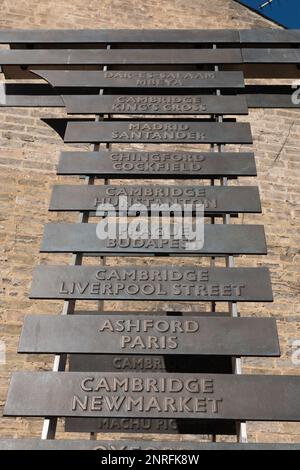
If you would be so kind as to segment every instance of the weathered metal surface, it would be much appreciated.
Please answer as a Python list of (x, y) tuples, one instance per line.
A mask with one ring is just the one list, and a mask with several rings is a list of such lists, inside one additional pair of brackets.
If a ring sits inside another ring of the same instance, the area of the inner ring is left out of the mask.
[[(96, 211), (100, 204), (109, 203), (117, 211), (119, 211), (120, 196), (126, 197), (128, 207), (134, 204), (143, 204), (150, 209), (154, 209), (154, 204), (166, 204), (170, 205), (175, 204), (180, 204), (183, 209), (183, 204), (203, 204), (205, 213), (261, 213), (261, 207), (259, 193), (257, 187), (229, 187), (193, 186), (131, 185), (125, 186), (109, 185), (105, 186), (101, 185), (54, 185), (49, 209), (52, 211)], [(124, 204), (121, 212), (127, 212)], [(109, 207), (107, 207), (107, 212), (110, 212)]]
[(295, 90), (291, 90), (289, 94), (284, 93), (280, 94), (279, 93), (275, 94), (271, 93), (267, 94), (263, 93), (256, 93), (246, 94), (245, 97), (247, 101), (249, 108), (266, 108), (279, 109), (300, 108), (300, 102), (299, 95), (295, 96), (293, 101), (292, 96)]
[(51, 65), (64, 65), (69, 67), (75, 65), (172, 65), (227, 64), (298, 64), (300, 60), (299, 58), (300, 50), (289, 48), (260, 48), (224, 49), (114, 49), (110, 50), (100, 49), (36, 49), (8, 50), (2, 49), (0, 52), (0, 63), (2, 66), (13, 65), (36, 66)]
[(110, 179), (115, 178), (166, 178), (173, 179), (184, 178), (207, 178), (225, 176), (257, 176), (254, 154), (250, 153), (210, 152), (165, 152), (161, 151), (151, 152), (129, 151), (105, 151), (101, 150), (97, 152), (62, 152), (60, 158), (58, 166), (57, 174), (64, 175), (92, 175)]
[(145, 88), (172, 89), (181, 89), (220, 88), (228, 88), (232, 89), (245, 87), (243, 73), (239, 71), (228, 72), (216, 71), (149, 71), (145, 70), (135, 71), (124, 71), (120, 70), (116, 71), (111, 70), (105, 71), (43, 70), (34, 70), (32, 72), (48, 81), (54, 87), (81, 87), (84, 89), (89, 87), (104, 88), (136, 88), (141, 89)]
[(240, 123), (222, 122), (224, 123), (186, 121), (182, 122), (150, 121), (105, 121), (99, 122), (87, 121), (68, 122), (64, 137), (64, 141), (68, 143), (84, 143), (105, 142), (112, 143), (116, 142), (125, 143), (137, 142), (144, 143), (196, 143), (200, 144), (209, 143), (239, 143), (248, 144), (252, 143), (252, 137), (249, 123)]
[[(24, 88), (24, 85), (15, 85), (20, 88), (20, 91), (7, 93), (4, 91), (4, 84), (0, 85), (0, 107), (37, 107), (60, 108), (64, 106), (63, 100), (60, 94), (56, 94), (55, 89), (50, 93), (48, 89), (41, 89), (39, 94), (38, 89), (34, 92), (36, 85), (28, 85), (22, 92), (21, 88)], [(252, 87), (248, 86), (244, 92), (244, 97), (247, 103), (248, 108), (275, 108), (279, 109), (300, 108), (300, 101), (297, 94), (296, 100), (292, 101), (292, 94), (296, 91), (288, 87), (281, 94), (274, 87), (267, 87), (261, 92), (253, 92), (249, 90)], [(80, 88), (77, 93), (82, 93), (84, 89)], [(66, 88), (64, 88), (62, 92), (66, 93)], [(69, 88), (75, 92), (76, 88)], [(87, 90), (94, 90), (94, 88), (88, 88)], [(1, 93), (1, 89), (2, 87), (3, 93)], [(28, 94), (26, 91), (28, 87)], [(273, 90), (267, 90), (273, 88)], [(7, 90), (7, 85), (5, 87)]]
[(159, 417), (214, 419), (228, 419), (262, 421), (300, 421), (300, 376), (264, 376), (260, 375), (200, 374), (167, 374), (159, 373), (152, 377), (139, 373), (109, 373), (103, 374), (88, 372), (84, 373), (68, 372), (16, 372), (12, 375), (8, 396), (4, 411), (4, 416), (40, 416), (117, 417), (144, 417), (161, 418)]
[[(246, 79), (255, 78), (263, 79), (284, 78), (291, 78), (296, 79), (300, 77), (300, 73), (297, 61), (293, 63), (288, 62), (283, 64), (279, 61), (278, 63), (263, 63), (265, 62), (252, 63), (234, 64), (224, 63), (222, 67), (224, 71), (242, 71)], [(75, 68), (85, 69), (87, 65), (90, 70), (97, 71), (100, 64), (58, 64), (58, 67), (54, 64), (47, 65), (46, 63), (35, 64), (4, 65), (0, 66), (6, 79), (31, 79), (35, 78), (33, 71), (36, 68), (47, 67), (55, 69), (61, 66), (65, 69), (73, 70)], [(175, 62), (170, 64), (166, 64), (177, 70), (182, 70), (182, 65), (187, 65), (192, 66), (192, 64), (176, 64)], [(160, 69), (164, 67), (164, 63), (150, 64), (152, 69)], [(129, 63), (124, 65), (116, 65), (119, 69), (133, 68)], [(197, 67), (196, 62), (193, 67)], [(142, 63), (136, 65), (140, 66)]]
[[(0, 84), (0, 107), (63, 107), (64, 103), (61, 94), (72, 97), (74, 95), (95, 95), (99, 90), (96, 84), (84, 87), (84, 85), (79, 86), (75, 86), (75, 81), (73, 86), (68, 87), (67, 83), (68, 75), (64, 80), (64, 86), (53, 88), (49, 85), (44, 84), (16, 83), (6, 83)], [(299, 108), (300, 105), (296, 89), (290, 86), (272, 85), (267, 86), (255, 85), (248, 85), (243, 89), (236, 88), (235, 92), (242, 96), (246, 101), (248, 108)], [(60, 71), (47, 71), (50, 73), (56, 74), (63, 73), (76, 73), (81, 74), (102, 73), (104, 72)], [(182, 91), (188, 91), (192, 96), (199, 91), (198, 87), (191, 85), (191, 88), (181, 88)], [(163, 90), (158, 84), (150, 87), (150, 79), (148, 89), (153, 89), (157, 92)], [(201, 81), (201, 93), (208, 97), (209, 89), (205, 90)], [(122, 88), (118, 88), (118, 92), (122, 92)], [(223, 90), (225, 93), (233, 90)], [(293, 93), (296, 99), (292, 100)], [(116, 85), (114, 80), (112, 86)], [(179, 86), (174, 85), (175, 88), (179, 88)], [(225, 97), (229, 99), (230, 95)], [(136, 88), (143, 88), (137, 86)]]
[(146, 114), (165, 115), (169, 114), (184, 115), (230, 114), (237, 115), (244, 115), (248, 113), (248, 109), (246, 101), (243, 96), (192, 95), (101, 95), (62, 95), (66, 108), (68, 114)]
[(146, 374), (154, 374), (160, 372), (187, 373), (226, 373), (230, 374), (233, 372), (232, 365), (232, 359), (228, 356), (202, 356), (193, 354), (191, 355), (168, 355), (164, 353), (159, 355), (155, 354), (151, 355), (133, 354), (71, 354), (69, 358), (69, 370), (75, 372), (84, 372), (88, 371), (99, 372), (142, 372)]
[(232, 420), (213, 420), (181, 418), (176, 419), (168, 418), (87, 418), (78, 418), (67, 417), (65, 420), (65, 432), (111, 433), (119, 433), (134, 434), (138, 433), (149, 434), (169, 434), (174, 435), (181, 434), (196, 434), (205, 435), (209, 434), (236, 435), (236, 422)]
[(202, 29), (184, 29), (180, 30), (176, 29), (164, 30), (156, 29), (153, 35), (153, 29), (134, 30), (130, 29), (111, 29), (95, 30), (91, 29), (81, 30), (51, 30), (43, 29), (39, 30), (33, 29), (0, 29), (0, 44), (43, 44), (55, 46), (57, 44), (110, 44), (118, 43), (122, 44), (126, 43), (131, 44), (187, 44), (185, 43), (204, 44), (230, 44), (234, 43), (239, 48), (239, 43), (244, 44), (299, 44), (300, 40), (300, 35), (299, 30), (284, 30), (265, 28), (259, 29), (244, 29), (240, 30), (222, 29), (200, 30)]
[(160, 300), (201, 301), (273, 301), (269, 270), (266, 268), (204, 268), (168, 266), (159, 266), (151, 268), (131, 266), (118, 268), (91, 266), (40, 266), (35, 268), (30, 298), (48, 299), (125, 300)]
[(230, 317), (230, 313), (227, 311), (220, 312), (220, 311), (216, 312), (206, 311), (193, 311), (192, 313), (188, 311), (175, 311), (169, 310), (165, 311), (161, 310), (150, 310), (152, 311), (142, 310), (109, 310), (102, 311), (96, 310), (77, 310), (73, 314), (83, 315), (87, 314), (89, 315), (94, 314), (96, 315), (105, 313), (111, 315), (113, 314), (120, 315), (126, 314), (131, 315), (149, 315), (147, 314), (162, 316), (162, 315), (173, 316), (184, 316), (182, 317), (188, 316), (192, 314), (200, 317), (204, 317), (211, 316), (212, 314), (216, 317)]
[(146, 49), (113, 49), (109, 50), (101, 49), (44, 49), (0, 50), (0, 65), (68, 65), (139, 65), (165, 65), (170, 64), (174, 65), (203, 64), (241, 64), (243, 61), (240, 49), (225, 49), (219, 48), (217, 49)]
[[(247, 64), (245, 60), (243, 65), (224, 65), (222, 68), (225, 70), (239, 70), (243, 71), (245, 79), (250, 79), (254, 78), (261, 79), (290, 79), (288, 78), (298, 79), (300, 76), (300, 71), (297, 63), (281, 63), (279, 58), (279, 63), (274, 63), (268, 62), (266, 64), (263, 60), (263, 54), (261, 58), (262, 62), (252, 63), (248, 63)], [(272, 49), (275, 51), (277, 49)], [(243, 49), (244, 51), (247, 49)]]
[(243, 62), (247, 64), (300, 64), (300, 50), (295, 48), (283, 49), (285, 48), (244, 48), (242, 50)]
[(111, 29), (95, 30), (91, 29), (81, 30), (51, 30), (43, 29), (39, 30), (33, 29), (0, 29), (0, 44), (43, 44), (55, 46), (57, 44), (99, 44), (118, 43), (122, 44), (126, 43), (143, 44), (183, 44), (188, 43), (203, 44), (212, 44), (216, 43), (227, 44), (235, 43), (238, 48), (240, 43), (245, 44), (255, 44), (259, 43), (264, 44), (299, 44), (300, 40), (300, 35), (299, 30), (285, 30), (265, 28), (258, 29), (244, 29), (240, 30), (222, 29), (184, 29), (180, 30), (176, 29), (164, 30), (156, 29), (154, 34), (152, 29), (135, 30), (131, 29)]
[(0, 107), (64, 107), (64, 103), (61, 96), (63, 94), (77, 95), (78, 94), (92, 94), (99, 93), (99, 87), (91, 87), (87, 88), (79, 87), (66, 88), (68, 87), (54, 88), (50, 85), (42, 83), (10, 83), (11, 82), (0, 83)]
[(278, 450), (288, 451), (295, 450), (300, 450), (300, 444), (282, 444), (278, 443), (270, 444), (246, 443), (245, 444), (237, 443), (212, 443), (192, 441), (172, 441), (168, 440), (159, 442), (151, 440), (145, 440), (137, 441), (136, 439), (132, 440), (84, 440), (50, 440), (28, 439), (0, 439), (0, 450), (58, 450), (117, 450), (121, 451), (132, 450), (130, 451), (139, 450), (198, 450), (209, 451), (213, 450), (232, 451), (236, 450), (239, 451), (244, 450), (246, 451), (269, 450), (273, 451)]
[(39, 29), (41, 30), (33, 29), (0, 29), (0, 43), (5, 44), (30, 44), (35, 43), (48, 44), (72, 43), (70, 44), (102, 43), (106, 44), (117, 43), (155, 43), (161, 44), (170, 43), (182, 44), (189, 43), (228, 43), (239, 42), (239, 34), (237, 30), (223, 29), (179, 29), (154, 29), (122, 29), (85, 29), (79, 30), (69, 29)]
[(56, 223), (52, 224), (46, 224), (40, 252), (70, 252), (91, 253), (116, 256), (121, 253), (146, 255), (159, 254), (192, 254), (196, 255), (253, 254), (266, 254), (267, 250), (264, 230), (264, 226), (254, 225), (242, 225), (204, 224), (204, 239), (203, 246), (196, 249), (190, 246), (187, 238), (178, 239), (172, 234), (169, 239), (161, 237), (155, 239), (149, 230), (148, 239), (139, 238), (135, 239), (128, 237), (124, 239), (119, 237), (120, 232), (118, 224), (116, 232), (117, 238), (100, 239), (97, 235), (97, 224), (73, 224)]
[(270, 44), (270, 45), (287, 43), (288, 44), (300, 44), (300, 32), (298, 29), (294, 30), (292, 29), (286, 30), (267, 28), (262, 28), (260, 29), (251, 29), (239, 30), (240, 43), (245, 44)]
[(62, 98), (57, 93), (54, 89), (47, 85), (41, 84), (36, 84), (34, 85), (25, 83), (21, 84), (15, 83), (0, 83), (0, 107), (60, 107), (64, 106)]
[[(67, 88), (67, 85), (61, 88), (53, 88), (49, 85), (24, 83), (20, 84), (16, 83), (4, 83), (0, 85), (0, 107), (64, 107), (64, 103), (61, 94), (67, 95), (71, 97), (74, 95), (86, 93), (87, 95), (96, 94), (100, 87), (73, 87)], [(300, 105), (296, 89), (289, 86), (259, 86), (247, 85), (244, 89), (236, 90), (246, 101), (248, 108), (299, 108)], [(198, 88), (184, 89), (193, 94)], [(292, 101), (292, 95), (296, 93), (296, 99)], [(229, 95), (225, 97), (229, 100)]]
[(144, 317), (109, 315), (72, 315), (66, 316), (30, 315), (25, 317), (18, 352), (25, 353), (47, 353), (104, 354), (132, 354), (136, 353), (144, 355), (162, 354), (199, 355), (260, 356), (279, 356), (280, 352), (275, 320), (264, 318), (199, 318), (195, 316), (185, 317), (160, 318), (149, 315)]
[[(46, 118), (41, 120), (49, 126), (64, 140), (66, 132), (67, 127), (69, 123), (85, 123), (83, 124), (95, 123), (95, 119), (91, 117), (82, 118), (78, 117), (69, 117), (65, 118)], [(196, 118), (194, 119), (190, 118), (180, 117), (180, 120), (176, 117), (171, 116), (164, 120), (165, 123), (176, 124), (180, 123), (180, 124), (188, 122), (201, 123), (215, 123), (214, 119), (209, 117), (201, 118)], [(112, 117), (108, 120), (103, 119), (105, 120), (101, 122), (108, 122), (118, 124), (119, 122), (142, 123), (146, 120), (141, 118), (137, 121), (129, 121), (125, 119), (118, 117)], [(223, 117), (222, 123), (236, 123), (236, 117)], [(154, 118), (147, 117), (146, 122), (154, 123), (161, 122)], [(203, 141), (198, 143), (204, 143)]]
[(300, 104), (299, 93), (297, 85), (292, 86), (290, 85), (247, 85), (244, 90), (237, 90), (237, 93), (241, 93), (246, 99), (249, 108), (299, 108)]

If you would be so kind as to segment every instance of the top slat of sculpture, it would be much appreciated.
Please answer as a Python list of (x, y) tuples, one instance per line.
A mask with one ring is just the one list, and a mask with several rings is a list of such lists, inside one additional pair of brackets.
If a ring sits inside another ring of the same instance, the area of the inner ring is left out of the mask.
[(261, 44), (275, 45), (280, 44), (300, 44), (300, 30), (283, 30), (271, 29), (232, 30), (228, 29), (213, 29), (209, 30), (193, 29), (179, 29), (162, 30), (156, 29), (154, 34), (153, 29), (137, 30), (114, 30), (110, 29), (102, 30), (42, 30), (24, 30), (20, 29), (16, 30), (0, 30), (0, 43), (17, 45), (26, 44), (109, 44), (123, 43), (132, 44), (136, 43), (149, 44), (184, 44), (188, 43), (197, 44), (233, 44), (237, 46), (260, 43)]

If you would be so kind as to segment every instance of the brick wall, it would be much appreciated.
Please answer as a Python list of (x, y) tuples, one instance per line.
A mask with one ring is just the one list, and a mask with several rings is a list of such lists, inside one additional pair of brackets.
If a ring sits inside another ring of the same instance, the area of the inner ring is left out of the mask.
[[(0, 225), (1, 229), (0, 260), (1, 264), (0, 339), (6, 342), (7, 360), (5, 365), (0, 365), (0, 404), (2, 409), (5, 401), (10, 374), (14, 370), (51, 370), (53, 357), (47, 356), (16, 355), (18, 339), (24, 315), (30, 313), (60, 313), (63, 302), (29, 301), (28, 295), (33, 267), (41, 262), (68, 263), (71, 257), (59, 255), (39, 255), (39, 245), (44, 223), (48, 221), (76, 221), (76, 216), (61, 214), (47, 214), (51, 187), (56, 181), (75, 182), (76, 178), (59, 178), (54, 174), (59, 153), (63, 146), (58, 136), (40, 121), (40, 117), (62, 115), (62, 111), (45, 109), (11, 109), (0, 108)], [(299, 206), (300, 178), (300, 116), (297, 110), (255, 110), (242, 120), (250, 120), (254, 137), (254, 148), (259, 174), (258, 179), (243, 179), (243, 184), (259, 184), (264, 215), (244, 216), (243, 223), (260, 223), (265, 225), (269, 250), (268, 257), (240, 257), (235, 264), (239, 266), (252, 266), (267, 265), (271, 269), (275, 298), (274, 304), (244, 304), (240, 310), (242, 315), (269, 315), (277, 318), (283, 355), (278, 359), (250, 359), (243, 361), (243, 372), (248, 373), (299, 374), (299, 366), (293, 366), (291, 359), (292, 341), (300, 339), (299, 270), (300, 213)], [(129, 0), (78, 1), (17, 0), (2, 2), (0, 28), (231, 28), (276, 27), (275, 25), (232, 1), (222, 0), (162, 0), (145, 0), (141, 2)], [(248, 428), (249, 440), (261, 442), (300, 442), (300, 425), (288, 423), (249, 423)], [(0, 418), (0, 435), (14, 437), (39, 436), (42, 422), (36, 419), (31, 420)], [(150, 302), (146, 305), (110, 302), (106, 308), (133, 309), (181, 308), (192, 311), (208, 308), (205, 304), (179, 304)], [(140, 259), (140, 263), (148, 264), (148, 259)], [(198, 259), (197, 263), (207, 263), (205, 259)], [(117, 260), (118, 264), (131, 260)], [(174, 262), (185, 263), (181, 258)], [(96, 308), (89, 303), (88, 308)], [(109, 263), (115, 264), (116, 258)]]

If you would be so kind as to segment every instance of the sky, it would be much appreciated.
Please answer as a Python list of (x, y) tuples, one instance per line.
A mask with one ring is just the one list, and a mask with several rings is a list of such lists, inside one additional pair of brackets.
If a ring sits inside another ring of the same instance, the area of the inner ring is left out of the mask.
[(266, 2), (268, 0), (237, 0), (242, 4), (246, 5), (256, 10), (268, 18), (277, 22), (289, 29), (296, 29), (300, 28), (300, 0), (273, 0), (271, 4), (264, 7), (263, 9), (259, 9), (259, 6)]

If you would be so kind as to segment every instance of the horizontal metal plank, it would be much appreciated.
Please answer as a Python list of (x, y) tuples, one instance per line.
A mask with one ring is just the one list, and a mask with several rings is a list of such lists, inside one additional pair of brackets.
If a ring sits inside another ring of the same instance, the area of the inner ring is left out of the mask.
[(218, 71), (159, 71), (155, 70), (151, 71), (144, 70), (136, 71), (92, 71), (70, 70), (39, 70), (33, 69), (32, 72), (47, 81), (54, 87), (81, 87), (86, 88), (90, 87), (105, 88), (130, 88), (146, 89), (150, 88), (175, 89), (212, 88), (244, 88), (244, 80), (243, 73), (239, 71), (228, 72)]
[(84, 373), (66, 372), (15, 372), (12, 376), (7, 400), (4, 411), (4, 416), (27, 416), (130, 417), (159, 417), (214, 419), (229, 419), (259, 421), (300, 421), (300, 376), (231, 375), (227, 374), (180, 374), (156, 374), (154, 378), (141, 373), (123, 374), (108, 373), (104, 374), (88, 372)]
[(119, 440), (70, 440), (62, 439), (50, 440), (28, 439), (0, 439), (0, 450), (56, 450), (117, 450), (121, 451), (132, 450), (193, 450), (214, 451), (218, 450), (227, 451), (246, 451), (269, 450), (273, 451), (278, 450), (289, 451), (296, 450), (300, 450), (300, 444), (286, 444), (276, 443), (272, 444), (244, 443), (211, 443), (194, 441), (182, 440), (173, 441), (169, 440), (164, 441), (144, 440), (128, 440), (123, 439)]
[(18, 350), (19, 353), (31, 353), (120, 354), (132, 354), (136, 353), (144, 355), (162, 354), (169, 355), (184, 355), (265, 356), (275, 357), (280, 355), (276, 324), (275, 319), (263, 318), (220, 318), (206, 317), (200, 318), (196, 316), (176, 317), (135, 316), (110, 315), (103, 315), (71, 315), (67, 316), (29, 315), (25, 317)]
[(293, 48), (286, 49), (280, 48), (246, 48), (242, 50), (243, 62), (247, 64), (300, 64), (300, 50)]
[[(37, 95), (6, 94), (0, 95), (0, 107), (63, 107), (64, 103), (62, 98), (60, 95), (50, 94), (48, 95), (44, 94), (39, 96)], [(292, 100), (292, 93), (287, 94), (285, 93), (280, 94), (278, 93), (274, 94), (260, 93), (255, 94), (246, 92), (244, 95), (248, 108), (270, 108), (279, 109), (300, 108), (300, 103), (298, 99), (294, 102)]]
[(110, 433), (119, 433), (134, 434), (138, 433), (149, 434), (169, 434), (174, 435), (195, 434), (208, 435), (206, 434), (227, 435), (236, 435), (236, 421), (230, 420), (212, 420), (184, 418), (175, 419), (169, 418), (93, 418), (79, 417), (75, 418), (69, 417), (65, 417), (65, 432), (81, 432)]
[(58, 95), (56, 90), (49, 85), (42, 84), (18, 83), (0, 83), (0, 107), (63, 107), (64, 105), (62, 98)]
[(169, 266), (157, 266), (152, 268), (131, 266), (117, 268), (92, 266), (49, 266), (41, 265), (36, 268), (34, 272), (30, 298), (47, 299), (118, 300), (151, 300), (210, 301), (272, 301), (273, 299), (269, 272), (267, 268), (204, 268)]
[[(187, 316), (191, 314), (191, 312), (185, 311), (169, 311), (157, 310), (153, 311), (141, 310), (105, 310), (105, 314), (113, 315), (111, 314), (121, 315), (125, 314), (132, 315), (132, 314), (137, 315), (147, 315), (151, 312), (151, 315), (155, 315), (182, 316)], [(216, 317), (230, 317), (230, 312), (226, 311), (219, 312), (203, 311), (193, 311), (193, 315), (200, 317), (205, 317), (209, 316), (213, 314)], [(76, 310), (73, 314), (83, 315), (87, 314), (88, 315), (94, 314), (96, 315), (102, 312), (98, 310)]]
[(125, 238), (120, 238), (120, 226), (116, 226), (116, 238), (100, 239), (97, 234), (97, 224), (75, 224), (53, 223), (46, 224), (40, 250), (41, 252), (60, 253), (68, 252), (89, 253), (118, 256), (120, 253), (145, 255), (158, 254), (187, 254), (202, 255), (247, 254), (266, 254), (267, 250), (264, 230), (264, 226), (254, 225), (242, 225), (204, 224), (203, 245), (198, 248), (190, 247), (188, 238), (177, 239), (172, 234), (169, 239), (161, 237), (154, 239), (150, 231), (147, 239), (141, 238), (132, 239), (129, 235)]
[(158, 354), (145, 355), (139, 354), (76, 354), (74, 353), (69, 355), (69, 371), (78, 372), (94, 371), (95, 372), (142, 372), (146, 374), (155, 374), (160, 372), (193, 373), (226, 373), (230, 374), (233, 372), (232, 365), (232, 360), (230, 356), (212, 355), (208, 356), (194, 355), (186, 355), (174, 354), (176, 355)]
[(62, 29), (56, 30), (50, 29), (0, 29), (0, 43), (5, 44), (54, 44), (100, 44), (117, 43), (124, 44), (128, 43), (161, 44), (210, 43), (228, 44), (235, 43), (238, 47), (239, 43), (246, 44), (264, 43), (277, 44), (287, 43), (288, 44), (298, 44), (300, 41), (300, 35), (299, 30), (283, 30), (267, 28), (259, 29), (244, 29), (240, 30), (220, 29), (169, 29), (165, 30), (159, 29), (142, 29), (138, 30), (128, 29), (110, 29), (96, 30), (90, 29), (82, 30)]
[(245, 98), (250, 109), (251, 108), (264, 108), (279, 109), (300, 108), (300, 102), (298, 94), (293, 101), (292, 95), (295, 90), (293, 90), (288, 94), (282, 94), (276, 93), (278, 94), (257, 93), (245, 94)]
[(0, 108), (3, 107), (50, 107), (48, 108), (57, 107), (64, 107), (62, 98), (58, 95), (44, 95), (40, 96), (28, 95), (2, 95), (0, 98)]
[[(178, 134), (182, 137), (192, 137), (199, 136), (199, 133), (190, 132), (190, 125), (198, 124), (199, 125), (216, 124), (215, 120), (207, 116), (201, 118), (197, 117), (197, 118), (178, 116), (167, 117), (166, 119), (158, 121), (156, 117), (142, 117), (137, 120), (128, 120), (121, 117), (115, 117), (111, 114), (109, 119), (103, 119), (103, 123), (107, 122), (118, 128), (119, 123), (127, 125), (132, 129), (138, 123), (138, 128), (143, 129), (139, 135), (147, 138), (150, 134), (149, 130), (154, 129), (157, 131), (159, 127), (162, 132), (154, 135), (157, 137), (167, 137), (165, 130), (166, 128), (169, 132), (168, 137), (173, 138), (178, 136), (176, 129), (184, 129), (188, 132), (185, 134)], [(65, 118), (45, 118), (41, 120), (52, 128), (64, 141), (68, 125), (69, 124), (77, 123), (87, 125), (91, 123), (95, 125), (95, 119), (91, 117), (69, 117)], [(236, 118), (232, 116), (228, 117), (223, 117), (222, 123), (231, 124), (236, 123)], [(243, 126), (243, 130), (250, 134), (251, 141), (252, 139), (250, 125)], [(200, 133), (201, 140), (206, 138), (205, 133)], [(184, 142), (187, 143), (210, 143), (203, 141), (195, 142)], [(218, 132), (225, 129), (218, 127)], [(158, 141), (154, 143), (165, 143)], [(148, 141), (144, 143), (153, 143)], [(166, 124), (170, 124), (167, 128)], [(158, 124), (158, 126), (153, 125)]]
[(243, 61), (240, 49), (223, 49), (219, 48), (217, 49), (118, 49), (113, 49), (109, 50), (101, 49), (44, 49), (0, 50), (0, 65), (68, 65), (138, 65), (161, 65), (176, 64), (180, 65), (197, 64), (241, 64)]
[(62, 49), (8, 50), (2, 49), (0, 52), (0, 66), (16, 65), (27, 66), (60, 65), (70, 66), (79, 65), (179, 65), (231, 64), (233, 65), (244, 64), (297, 64), (300, 62), (299, 55), (299, 49), (291, 48), (253, 48), (233, 49), (147, 49), (146, 53), (144, 49), (114, 49), (110, 50), (96, 49)]
[(183, 152), (179, 151), (171, 152), (158, 151), (152, 152), (130, 151), (105, 151), (101, 150), (97, 152), (62, 152), (60, 156), (58, 167), (57, 174), (62, 175), (91, 175), (110, 179), (115, 178), (122, 179), (127, 178), (164, 178), (171, 179), (186, 178), (190, 179), (207, 178), (225, 176), (237, 177), (238, 176), (257, 176), (254, 153), (228, 152), (203, 152), (199, 153), (195, 152)]
[(223, 123), (191, 121), (169, 123), (164, 121), (117, 121), (88, 122), (82, 121), (76, 122), (68, 122), (64, 138), (64, 141), (68, 143), (84, 143), (105, 142), (112, 143), (116, 142), (123, 143), (131, 143), (135, 142), (146, 143), (196, 143), (200, 144), (209, 143), (213, 143), (252, 144), (252, 139), (250, 123), (237, 123), (223, 122)]
[(72, 43), (77, 44), (94, 43), (98, 44), (117, 43), (175, 43), (181, 44), (188, 43), (228, 43), (239, 42), (239, 34), (237, 30), (227, 29), (125, 29), (82, 29), (80, 30), (70, 29), (0, 29), (0, 43), (5, 44), (21, 44), (26, 43), (31, 44), (38, 43), (43, 44)]
[(62, 95), (63, 100), (68, 114), (125, 114), (184, 115), (230, 114), (235, 115), (243, 115), (248, 114), (248, 109), (246, 101), (243, 96), (190, 95)]
[[(81, 95), (86, 93), (88, 96), (99, 92), (99, 87), (69, 87), (65, 86), (61, 88), (53, 88), (49, 85), (44, 84), (16, 83), (4, 83), (0, 85), (0, 107), (64, 107), (64, 103), (61, 94), (67, 95), (71, 97), (78, 94)], [(289, 86), (258, 86), (248, 85), (243, 89), (236, 89), (236, 92), (245, 99), (248, 108), (299, 108), (300, 106), (297, 91)], [(183, 89), (192, 95), (198, 91), (198, 87)], [(157, 92), (158, 89), (149, 86), (148, 89), (152, 89)], [(211, 90), (207, 88), (205, 97)], [(293, 93), (295, 93), (295, 101), (292, 100)], [(225, 90), (225, 93), (230, 92), (233, 90)], [(202, 94), (206, 91), (202, 88), (201, 92)], [(123, 88), (118, 88), (119, 92)], [(225, 96), (228, 101), (229, 96)]]
[[(249, 187), (199, 186), (139, 185), (129, 185), (125, 186), (111, 185), (54, 185), (49, 209), (52, 211), (96, 211), (99, 206), (105, 204), (110, 204), (119, 213), (120, 196), (127, 198), (127, 211), (124, 205), (122, 207), (122, 212), (127, 212), (131, 205), (136, 204), (144, 204), (149, 210), (154, 209), (154, 204), (166, 204), (170, 205), (175, 204), (180, 204), (182, 209), (184, 204), (203, 204), (205, 214), (216, 213), (261, 213), (261, 206), (258, 188), (253, 186)], [(109, 206), (106, 211), (110, 213)]]
[(254, 44), (258, 43), (267, 44), (298, 44), (300, 41), (300, 35), (299, 30), (284, 30), (265, 28), (259, 29), (245, 29), (240, 30), (220, 29), (203, 30), (199, 29), (184, 29), (180, 30), (176, 29), (165, 30), (159, 29), (144, 29), (140, 30), (124, 29), (120, 29), (116, 30), (112, 29), (96, 30), (89, 29), (83, 30), (71, 30), (65, 29), (55, 30), (43, 29), (39, 30), (5, 29), (0, 29), (0, 43), (5, 44), (65, 44), (99, 44), (118, 43), (123, 44), (129, 43), (160, 44), (211, 43), (228, 44), (235, 43), (238, 47), (239, 43), (246, 44)]
[[(298, 64), (288, 63), (285, 64), (259, 63), (257, 64), (226, 64), (222, 65), (223, 71), (242, 71), (246, 79), (251, 79), (255, 78), (262, 79), (271, 79), (280, 78), (284, 79), (291, 78), (296, 79), (300, 77), (300, 73)], [(83, 70), (87, 68), (90, 70), (96, 71), (99, 69), (99, 65), (95, 64), (87, 65), (57, 65), (59, 66), (52, 65), (41, 64), (37, 65), (6, 65), (0, 66), (6, 79), (22, 80), (35, 79), (34, 70), (35, 68), (39, 69), (48, 67), (55, 70), (60, 69), (74, 70), (79, 69)], [(181, 64), (171, 64), (167, 65), (159, 64), (158, 65), (152, 64), (150, 67), (148, 63), (144, 68), (158, 70), (164, 68), (172, 68), (173, 70), (180, 71), (184, 68), (203, 68), (191, 64), (186, 67)], [(136, 66), (132, 66), (127, 64), (128, 65), (117, 65), (113, 67), (123, 70), (137, 68)], [(126, 90), (126, 88), (118, 88), (121, 92)], [(192, 89), (188, 87), (186, 89), (188, 93)], [(156, 85), (153, 89), (159, 89)], [(141, 91), (143, 87), (139, 87), (139, 91)], [(138, 66), (139, 70), (144, 67)], [(161, 88), (161, 90), (168, 90), (165, 88)], [(213, 86), (207, 88), (213, 89)], [(223, 90), (227, 90), (224, 86)], [(228, 88), (235, 89), (230, 87)]]
[(300, 44), (300, 29), (292, 29), (286, 30), (270, 28), (262, 28), (260, 29), (251, 29), (239, 30), (240, 43), (245, 44), (256, 44), (260, 43), (273, 45), (274, 44), (285, 44), (283, 43), (292, 44)]
[(235, 69), (242, 70), (246, 79), (262, 79), (266, 80), (277, 79), (300, 79), (300, 70), (297, 63), (281, 63), (279, 62), (275, 64), (270, 62), (270, 63), (259, 62), (257, 63), (244, 63), (243, 67), (233, 66), (235, 67), (226, 66), (230, 71), (233, 67)]

